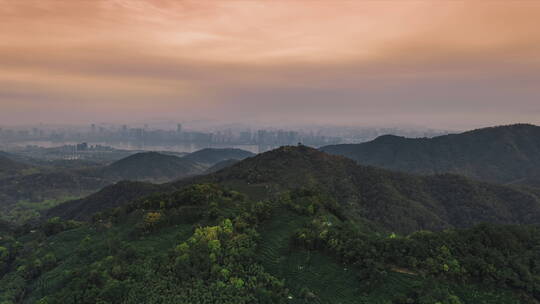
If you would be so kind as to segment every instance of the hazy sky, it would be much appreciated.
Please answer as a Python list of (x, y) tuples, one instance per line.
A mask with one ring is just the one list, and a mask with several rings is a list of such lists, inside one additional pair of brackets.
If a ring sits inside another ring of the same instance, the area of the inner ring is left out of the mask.
[(295, 122), (305, 123), (368, 124), (404, 123), (440, 127), (467, 127), (515, 122), (540, 123), (540, 1), (494, 1), (480, 0), (458, 1), (400, 1), (280, 0), (255, 1), (225, 0), (170, 1), (86, 0), (0, 0), (0, 124), (40, 122), (125, 122), (161, 119), (188, 121), (194, 119), (272, 123)]

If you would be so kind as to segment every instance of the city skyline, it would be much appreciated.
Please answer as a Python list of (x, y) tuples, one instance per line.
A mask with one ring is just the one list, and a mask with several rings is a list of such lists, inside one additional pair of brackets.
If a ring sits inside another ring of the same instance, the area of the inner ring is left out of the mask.
[(195, 143), (203, 145), (263, 145), (269, 147), (276, 147), (282, 145), (291, 145), (302, 143), (313, 146), (321, 146), (334, 143), (359, 142), (370, 140), (382, 135), (395, 135), (409, 137), (432, 137), (452, 133), (448, 130), (438, 130), (422, 128), (374, 127), (330, 127), (306, 129), (270, 128), (247, 128), (241, 127), (229, 128), (225, 127), (208, 130), (202, 130), (178, 123), (175, 128), (161, 128), (145, 124), (141, 126), (127, 125), (112, 125), (94, 124), (83, 126), (60, 128), (44, 125), (29, 127), (31, 126), (13, 128), (0, 126), (0, 139), (7, 144), (28, 144), (33, 145), (37, 143), (49, 146), (65, 143), (124, 143), (128, 142), (152, 146), (156, 146), (160, 144), (174, 145), (184, 143)]

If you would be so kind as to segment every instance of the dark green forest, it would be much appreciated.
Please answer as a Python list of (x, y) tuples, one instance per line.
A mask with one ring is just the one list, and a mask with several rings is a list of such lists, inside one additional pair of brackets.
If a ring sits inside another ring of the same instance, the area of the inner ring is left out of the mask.
[(454, 173), (481, 180), (509, 184), (519, 184), (540, 187), (540, 127), (527, 124), (516, 124), (512, 125), (486, 128), (455, 134), (440, 136), (432, 138), (408, 138), (390, 135), (386, 135), (369, 142), (357, 144), (345, 144), (322, 147), (321, 150), (331, 154), (342, 155), (355, 160), (361, 164), (414, 173), (429, 174)]
[[(375, 228), (367, 221), (361, 222), (348, 220), (340, 206), (329, 197), (314, 190), (300, 189), (289, 191), (270, 201), (252, 201), (244, 194), (212, 184), (195, 184), (169, 194), (156, 194), (95, 215), (91, 222), (85, 223), (50, 218), (33, 232), (17, 231), (10, 236), (8, 231), (2, 238), (2, 277), (0, 287), (3, 303), (311, 303), (332, 303), (337, 299), (350, 303), (534, 303), (540, 298), (539, 254), (540, 238), (538, 226), (513, 226), (482, 224), (471, 228), (436, 232), (420, 231), (405, 236)], [(341, 286), (341, 279), (347, 279), (347, 285)]]
[(112, 185), (86, 198), (61, 204), (42, 216), (40, 221), (17, 226), (0, 221), (0, 303), (379, 303), (383, 304), (540, 303), (540, 203), (538, 190), (480, 182), (458, 175), (419, 176), (362, 166), (344, 157), (333, 156), (302, 145), (284, 147), (246, 159), (207, 175), (193, 177), (159, 185), (140, 182), (124, 182)]
[[(44, 211), (64, 202), (83, 198), (115, 183), (126, 180), (159, 183), (167, 182), (186, 177), (203, 174), (214, 165), (223, 161), (233, 159), (239, 160), (251, 156), (251, 152), (235, 149), (205, 149), (182, 157), (154, 152), (136, 153), (127, 157), (105, 164), (97, 164), (80, 160), (60, 161), (47, 161), (25, 158), (9, 153), (0, 153), (0, 218), (20, 224), (27, 221), (36, 219)], [(130, 197), (138, 194), (142, 191), (135, 191), (133, 195), (128, 194), (124, 195)]]

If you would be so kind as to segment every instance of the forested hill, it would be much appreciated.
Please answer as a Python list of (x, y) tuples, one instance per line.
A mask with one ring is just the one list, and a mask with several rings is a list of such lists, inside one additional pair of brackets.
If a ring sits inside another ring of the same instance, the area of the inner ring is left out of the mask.
[(538, 226), (482, 224), (464, 229), (451, 228), (473, 225), (482, 221), (497, 223), (539, 223), (538, 194), (475, 181), (456, 175), (420, 176), (361, 166), (344, 157), (331, 155), (305, 146), (281, 148), (249, 158), (215, 173), (157, 186), (146, 183), (119, 183), (62, 210), (71, 217), (81, 208), (87, 214), (98, 211), (89, 222), (64, 221), (57, 217), (50, 218), (36, 226), (3, 236), (0, 240), (0, 303), (94, 304), (101, 303), (299, 304), (315, 303), (432, 304), (537, 304), (540, 299), (540, 235)]
[(233, 159), (227, 159), (229, 160), (224, 160), (217, 163), (209, 168), (205, 171), (205, 174), (208, 174), (216, 172), (228, 167), (229, 167), (239, 162), (241, 160)]
[(420, 176), (390, 171), (373, 167), (359, 165), (349, 159), (339, 156), (333, 156), (305, 146), (289, 147), (280, 148), (243, 161), (205, 178), (224, 184), (248, 189), (255, 193), (271, 193), (279, 190), (304, 187), (323, 190), (343, 205), (349, 214), (353, 216), (366, 218), (394, 231), (407, 232), (423, 229), (436, 230), (451, 227), (465, 227), (482, 222), (509, 223), (540, 223), (540, 200), (536, 194), (521, 189), (482, 182), (478, 182), (462, 176), (447, 174), (428, 176)]
[(21, 174), (22, 173), (26, 170), (28, 170), (32, 168), (33, 167), (29, 165), (21, 162), (16, 161), (11, 158), (7, 156), (8, 154), (0, 151), (0, 178)]
[(189, 154), (183, 157), (183, 159), (190, 160), (198, 163), (205, 164), (211, 166), (223, 161), (232, 159), (241, 160), (255, 155), (254, 153), (240, 149), (228, 148), (216, 149), (218, 148), (206, 148)]
[[(206, 163), (199, 163), (192, 160), (155, 152), (145, 152), (132, 155), (108, 165), (96, 166), (98, 165), (88, 166), (84, 163), (77, 162), (59, 163), (48, 163), (48, 167), (34, 167), (7, 159), (3, 163), (0, 157), (0, 218), (19, 224), (36, 217), (45, 210), (66, 201), (86, 196), (107, 186), (123, 180), (142, 181), (157, 183), (167, 182), (178, 179), (203, 173), (211, 165)], [(142, 192), (129, 190), (121, 184), (118, 198), (132, 198)], [(78, 206), (89, 199), (109, 198), (111, 192), (107, 189), (107, 195), (93, 196), (87, 199), (78, 200), (71, 206)], [(77, 209), (78, 213), (91, 212), (96, 208), (82, 209)], [(105, 202), (101, 205), (98, 202), (97, 206), (114, 206), (114, 202)], [(128, 191), (132, 193), (119, 194)], [(2, 179), (2, 172), (6, 173)], [(62, 214), (71, 214), (70, 211)]]
[(185, 158), (153, 152), (144, 152), (135, 154), (115, 162), (99, 170), (100, 174), (105, 178), (113, 180), (139, 180), (167, 181), (192, 175), (199, 174), (205, 170), (206, 166)]
[[(22, 169), (23, 172), (32, 174), (18, 174), (0, 179), (0, 218), (20, 224), (25, 221), (35, 217), (44, 210), (66, 201), (86, 196), (107, 186), (123, 180), (161, 182), (165, 182), (201, 173), (209, 166), (200, 164), (174, 156), (152, 152), (135, 154), (105, 166), (97, 166), (85, 168), (42, 168), (33, 173), (27, 169)], [(119, 197), (132, 197), (139, 192), (133, 190), (132, 194), (127, 193)], [(87, 211), (87, 209), (82, 209), (78, 212)], [(121, 191), (128, 191), (125, 187)], [(28, 168), (24, 165), (19, 168)]]
[(493, 127), (475, 130), (459, 134), (446, 135), (433, 138), (422, 138), (414, 139), (388, 135), (380, 137), (372, 141), (359, 144), (347, 144), (327, 146), (320, 148), (325, 152), (348, 157), (364, 165), (369, 165), (408, 172), (426, 174), (451, 173), (460, 174), (476, 179), (501, 183), (534, 184), (533, 176), (540, 176), (540, 127), (527, 124), (516, 124), (505, 126)]
[(34, 159), (23, 156), (18, 154), (2, 151), (0, 151), (0, 157), (9, 159), (18, 163), (27, 164), (32, 164)]
[[(344, 208), (347, 216), (356, 219), (367, 219), (388, 230), (405, 233), (424, 229), (439, 230), (451, 227), (468, 227), (481, 222), (487, 222), (509, 224), (523, 224), (540, 223), (540, 201), (537, 194), (516, 188), (475, 181), (464, 177), (450, 174), (431, 176), (419, 176), (358, 165), (353, 161), (344, 157), (330, 155), (305, 146), (284, 147), (252, 157), (215, 173), (163, 185), (161, 191), (178, 189), (194, 183), (217, 183), (245, 193), (257, 199), (268, 199), (290, 189), (319, 189)], [(88, 210), (99, 211), (120, 205), (113, 196), (101, 195), (99, 200), (94, 201), (91, 197), (82, 201), (83, 205), (95, 204), (100, 207), (85, 207), (68, 214), (73, 218), (89, 218)], [(60, 210), (64, 207), (60, 205), (56, 210)], [(123, 190), (119, 187), (118, 192), (130, 190)]]
[(118, 207), (130, 202), (138, 198), (158, 192), (169, 190), (166, 185), (162, 185), (142, 182), (128, 181), (122, 181), (108, 186), (99, 191), (84, 198), (69, 201), (47, 210), (46, 217), (60, 217), (65, 219), (84, 220), (90, 220), (95, 213), (105, 210)]

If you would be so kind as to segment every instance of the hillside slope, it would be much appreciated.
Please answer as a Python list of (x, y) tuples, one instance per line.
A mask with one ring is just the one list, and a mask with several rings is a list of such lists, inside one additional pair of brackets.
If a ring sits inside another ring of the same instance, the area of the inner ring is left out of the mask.
[[(40, 212), (63, 202), (89, 195), (107, 186), (123, 180), (156, 182), (154, 183), (166, 182), (185, 177), (200, 174), (207, 169), (207, 165), (197, 163), (174, 156), (151, 152), (145, 152), (132, 155), (106, 166), (97, 166), (81, 169), (47, 168), (38, 173), (12, 176), (8, 178), (0, 179), (0, 218), (20, 223), (36, 216)], [(141, 192), (134, 191), (121, 196), (131, 198)], [(104, 203), (104, 205), (115, 207), (115, 201)], [(81, 207), (80, 212), (85, 215), (88, 210)], [(112, 198), (107, 195), (103, 196), (98, 195), (97, 198)], [(124, 187), (118, 191), (128, 192), (128, 188)], [(78, 207), (80, 203), (78, 199), (73, 205)]]
[(464, 175), (474, 179), (502, 183), (514, 183), (531, 184), (530, 177), (540, 176), (540, 127), (526, 124), (512, 125), (480, 129), (458, 134), (445, 135), (433, 138), (424, 138), (414, 139), (388, 135), (380, 137), (372, 141), (359, 144), (345, 144), (321, 147), (321, 151), (333, 154), (345, 156), (354, 160), (363, 165), (369, 165), (412, 173), (429, 174), (452, 173)]
[(110, 185), (95, 193), (81, 199), (69, 201), (52, 208), (46, 212), (46, 217), (60, 217), (65, 219), (84, 220), (90, 220), (95, 213), (105, 210), (118, 207), (130, 202), (135, 199), (157, 192), (163, 189), (161, 185), (141, 182), (122, 181), (112, 185)]
[(87, 176), (76, 171), (62, 170), (52, 172), (40, 173), (17, 177), (8, 178), (0, 180), (0, 195), (8, 196), (16, 200), (40, 201), (40, 200), (52, 198), (62, 193), (84, 194), (89, 191), (98, 189), (109, 183), (100, 178), (92, 176)]
[[(387, 230), (405, 233), (424, 229), (439, 230), (454, 227), (468, 227), (483, 222), (489, 222), (503, 224), (529, 224), (540, 223), (540, 205), (539, 192), (475, 181), (461, 176), (448, 174), (431, 176), (419, 176), (362, 166), (349, 159), (338, 156), (333, 156), (305, 146), (293, 147), (289, 146), (270, 151), (245, 160), (212, 174), (190, 178), (164, 185), (160, 191), (172, 191), (196, 183), (217, 183), (247, 194), (254, 198), (264, 200), (277, 198), (285, 191), (292, 189), (317, 189), (339, 204), (346, 212), (345, 216), (356, 220), (366, 219)], [(82, 208), (86, 210), (101, 211), (109, 207), (116, 207), (122, 204), (110, 199), (110, 205), (100, 203), (100, 208)], [(88, 218), (76, 213), (70, 214), (71, 218)], [(83, 200), (83, 204), (92, 204), (92, 199)]]
[(183, 157), (183, 159), (192, 161), (210, 166), (218, 163), (222, 161), (233, 159), (240, 160), (250, 157), (254, 156), (255, 154), (251, 152), (239, 149), (229, 148), (218, 149), (216, 148), (206, 148), (189, 154)]
[(145, 180), (156, 181), (167, 181), (201, 173), (206, 169), (206, 166), (200, 164), (189, 159), (153, 152), (144, 152), (135, 154), (115, 162), (98, 171), (105, 178), (111, 180), (134, 180), (141, 181)]
[(282, 189), (307, 188), (320, 189), (327, 193), (346, 209), (350, 216), (366, 218), (394, 231), (409, 232), (423, 229), (438, 230), (450, 227), (466, 227), (482, 222), (488, 222), (510, 224), (540, 223), (540, 200), (536, 193), (517, 188), (476, 181), (461, 176), (448, 174), (429, 176), (418, 176), (371, 167), (361, 166), (349, 159), (338, 156), (333, 156), (305, 146), (283, 147), (251, 158), (209, 176), (194, 179), (221, 183), (244, 190), (258, 191), (269, 195)]
[(314, 190), (288, 190), (279, 199), (263, 202), (251, 199), (243, 193), (212, 184), (193, 184), (171, 193), (159, 193), (136, 200), (112, 211), (99, 214), (92, 223), (66, 222), (53, 218), (18, 238), (0, 239), (0, 303), (92, 304), (97, 303), (144, 303), (283, 304), (288, 303), (351, 304), (362, 303), (385, 304), (421, 303), (466, 304), (503, 304), (536, 303), (540, 298), (540, 270), (537, 266), (540, 242), (539, 227), (482, 225), (470, 229), (435, 232), (424, 231), (405, 236), (372, 231), (365, 221), (336, 216), (347, 211), (329, 201), (327, 196)]
[(3, 178), (15, 175), (23, 174), (26, 171), (28, 171), (33, 168), (32, 166), (21, 162), (16, 161), (9, 157), (9, 154), (0, 151), (0, 178)]
[(233, 159), (229, 159), (227, 160), (221, 161), (215, 164), (206, 170), (204, 173), (207, 174), (213, 173), (221, 170), (225, 168), (230, 167), (239, 162), (241, 160)]

